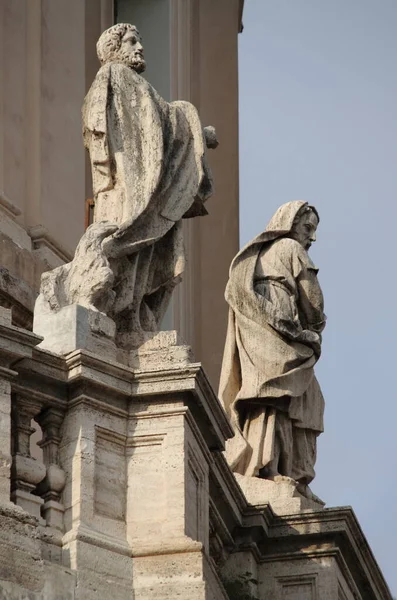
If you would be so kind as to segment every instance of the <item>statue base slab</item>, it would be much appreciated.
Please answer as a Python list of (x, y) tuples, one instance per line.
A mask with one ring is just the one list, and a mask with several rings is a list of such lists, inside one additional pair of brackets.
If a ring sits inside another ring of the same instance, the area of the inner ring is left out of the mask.
[(33, 331), (44, 338), (39, 347), (57, 354), (64, 355), (78, 349), (88, 350), (104, 356), (112, 360), (116, 359), (117, 352), (114, 340), (116, 329), (114, 321), (102, 313), (78, 304), (69, 305), (56, 312), (50, 310), (46, 301), (40, 295), (36, 302), (34, 313)]
[(153, 333), (146, 333), (135, 336), (136, 348), (128, 352), (128, 363), (131, 368), (139, 370), (155, 370), (158, 368), (166, 369), (168, 367), (181, 367), (193, 363), (193, 357), (191, 348), (182, 341), (177, 331), (173, 330), (169, 331), (161, 331)]
[(292, 514), (307, 510), (320, 510), (324, 507), (324, 503), (307, 498), (299, 493), (296, 482), (292, 479), (284, 477), (277, 481), (268, 480), (255, 477), (249, 477), (236, 473), (235, 476), (248, 502), (252, 505), (258, 507), (269, 504), (275, 514), (282, 515)]

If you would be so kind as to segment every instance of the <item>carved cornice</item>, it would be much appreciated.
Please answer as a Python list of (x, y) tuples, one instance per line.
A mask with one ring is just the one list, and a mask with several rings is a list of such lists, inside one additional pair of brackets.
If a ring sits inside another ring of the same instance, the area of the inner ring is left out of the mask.
[(21, 215), (22, 211), (12, 203), (10, 199), (5, 195), (4, 191), (0, 190), (0, 207), (3, 212), (12, 219), (15, 220), (16, 217)]
[(42, 246), (46, 246), (48, 248), (59, 258), (62, 263), (70, 262), (73, 257), (73, 252), (67, 249), (60, 244), (49, 232), (45, 226), (41, 225), (36, 225), (28, 228), (28, 233), (32, 240), (33, 245), (33, 249), (37, 249)]
[(33, 321), (33, 307), (35, 298), (35, 294), (28, 284), (21, 279), (12, 275), (8, 269), (0, 266), (0, 305), (6, 308), (12, 308), (12, 318), (13, 324), (19, 327), (31, 330)]
[(307, 557), (334, 556), (338, 563), (339, 567), (352, 586), (367, 590), (366, 600), (393, 600), (390, 592), (363, 532), (351, 507), (337, 507), (279, 517), (275, 517), (270, 528), (269, 535), (270, 539), (277, 539), (277, 545), (268, 545), (273, 551), (262, 556), (262, 561), (286, 560), (293, 557)]

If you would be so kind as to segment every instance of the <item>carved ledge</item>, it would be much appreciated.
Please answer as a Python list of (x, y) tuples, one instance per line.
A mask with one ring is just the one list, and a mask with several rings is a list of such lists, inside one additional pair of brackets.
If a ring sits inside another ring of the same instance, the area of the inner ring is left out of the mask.
[(9, 198), (5, 195), (4, 191), (0, 190), (0, 206), (2, 211), (13, 220), (22, 214), (22, 212), (18, 207), (13, 204)]
[(73, 252), (60, 245), (58, 241), (50, 234), (46, 227), (42, 225), (36, 225), (28, 229), (28, 233), (32, 241), (34, 254), (47, 265), (50, 270), (71, 261), (73, 256)]

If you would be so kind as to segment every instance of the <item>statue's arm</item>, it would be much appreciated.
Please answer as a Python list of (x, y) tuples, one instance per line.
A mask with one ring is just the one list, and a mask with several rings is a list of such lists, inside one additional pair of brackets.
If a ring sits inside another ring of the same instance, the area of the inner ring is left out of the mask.
[(89, 141), (88, 148), (90, 156), (92, 171), (94, 198), (100, 193), (113, 189), (113, 181), (111, 169), (111, 161), (108, 148), (107, 137), (105, 133), (97, 131), (92, 131), (86, 134), (86, 140), (89, 136)]
[(317, 277), (317, 273), (315, 269), (305, 268), (298, 277), (297, 285), (298, 283), (299, 305), (300, 319), (303, 327), (319, 334), (323, 331), (326, 323), (326, 317), (324, 313), (324, 306), (323, 295)]
[(215, 149), (218, 147), (219, 143), (216, 132), (215, 127), (211, 126), (207, 126), (203, 128), (204, 137), (207, 148), (211, 149)]

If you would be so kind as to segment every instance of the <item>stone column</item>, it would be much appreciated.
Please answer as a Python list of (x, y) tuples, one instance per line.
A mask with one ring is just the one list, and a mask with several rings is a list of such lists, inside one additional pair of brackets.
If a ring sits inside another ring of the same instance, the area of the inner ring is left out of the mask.
[[(11, 326), (11, 310), (0, 308), (0, 504), (10, 504), (11, 478), (11, 383), (18, 374), (12, 367), (18, 359), (32, 355), (32, 348), (41, 341), (39, 337), (31, 333)], [(25, 432), (20, 429), (22, 437), (15, 443), (21, 448), (29, 455), (24, 435), (30, 436), (27, 428), (31, 424), (24, 421)], [(14, 461), (14, 466), (22, 477), (24, 458), (17, 458), (18, 469)], [(18, 427), (22, 428), (22, 421), (25, 416), (21, 413)]]
[(64, 507), (61, 501), (61, 494), (64, 488), (66, 480), (64, 471), (59, 465), (59, 456), (60, 430), (64, 417), (64, 413), (59, 409), (50, 407), (46, 409), (38, 415), (37, 420), (43, 431), (43, 438), (39, 445), (43, 450), (43, 460), (46, 469), (46, 473), (45, 477), (37, 488), (37, 492), (43, 499), (44, 503), (42, 509), (42, 514), (46, 521), (47, 525), (63, 530), (64, 526), (63, 521)]
[(37, 495), (33, 494), (37, 486), (44, 478), (46, 474), (46, 470), (44, 464), (31, 456), (30, 447), (30, 436), (37, 430), (30, 425), (32, 420), (38, 413), (41, 407), (18, 395), (13, 398), (12, 417), (13, 453), (11, 500), (29, 513), (40, 519), (41, 515), (41, 507), (44, 501)]

